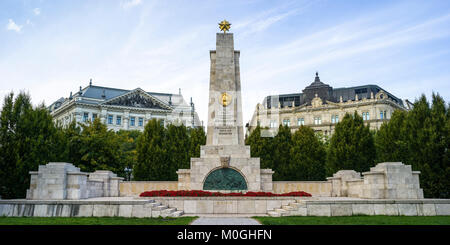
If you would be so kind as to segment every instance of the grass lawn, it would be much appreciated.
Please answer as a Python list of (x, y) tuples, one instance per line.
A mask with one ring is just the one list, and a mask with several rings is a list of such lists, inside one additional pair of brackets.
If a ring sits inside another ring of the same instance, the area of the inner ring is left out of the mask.
[(450, 216), (354, 216), (332, 217), (291, 216), (287, 217), (253, 217), (261, 223), (265, 225), (450, 225)]
[(134, 218), (112, 217), (78, 217), (74, 218), (66, 217), (0, 217), (0, 225), (187, 225), (198, 217), (163, 218)]

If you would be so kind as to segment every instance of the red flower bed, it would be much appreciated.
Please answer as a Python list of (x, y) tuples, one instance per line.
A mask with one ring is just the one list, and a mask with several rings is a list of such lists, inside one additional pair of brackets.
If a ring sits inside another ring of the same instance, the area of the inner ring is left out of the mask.
[(257, 192), (235, 193), (229, 193), (213, 192), (198, 190), (194, 190), (188, 191), (184, 190), (176, 191), (158, 190), (156, 191), (147, 191), (140, 194), (140, 197), (160, 197), (165, 196), (172, 197), (183, 196), (194, 197), (217, 196), (237, 196), (270, 197), (284, 196), (311, 197), (311, 194), (302, 191), (285, 193), (281, 194), (277, 194), (269, 192)]

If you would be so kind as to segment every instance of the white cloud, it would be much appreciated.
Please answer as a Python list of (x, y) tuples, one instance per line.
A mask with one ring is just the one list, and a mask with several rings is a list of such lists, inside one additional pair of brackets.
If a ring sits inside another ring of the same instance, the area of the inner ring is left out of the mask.
[(40, 15), (41, 11), (40, 8), (37, 8), (33, 9), (33, 11), (36, 16), (39, 15)]
[(18, 25), (11, 19), (9, 19), (9, 21), (7, 25), (7, 30), (12, 30), (18, 32), (16, 33), (20, 33), (23, 26), (19, 25)]
[(129, 0), (125, 1), (121, 1), (121, 5), (124, 9), (128, 9), (136, 6), (142, 4), (142, 0)]

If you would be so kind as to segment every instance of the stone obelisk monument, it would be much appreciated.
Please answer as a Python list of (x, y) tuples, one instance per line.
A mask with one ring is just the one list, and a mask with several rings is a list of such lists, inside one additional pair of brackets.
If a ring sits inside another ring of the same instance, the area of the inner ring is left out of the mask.
[(200, 158), (191, 158), (191, 168), (178, 170), (178, 190), (209, 190), (232, 191), (272, 191), (272, 177), (273, 171), (269, 169), (260, 169), (260, 159), (250, 157), (250, 147), (244, 144), (242, 112), (242, 104), (239, 63), (240, 52), (234, 49), (233, 33), (226, 33), (232, 25), (225, 20), (218, 24), (224, 33), (216, 33), (216, 50), (210, 51), (210, 58), (211, 62), (208, 111), (207, 140), (206, 145), (201, 147)]
[(239, 66), (239, 51), (234, 50), (233, 33), (216, 33), (216, 50), (210, 51), (211, 67), (210, 76), (209, 99), (208, 115), (207, 136), (207, 145), (244, 145), (241, 97), (241, 92)]

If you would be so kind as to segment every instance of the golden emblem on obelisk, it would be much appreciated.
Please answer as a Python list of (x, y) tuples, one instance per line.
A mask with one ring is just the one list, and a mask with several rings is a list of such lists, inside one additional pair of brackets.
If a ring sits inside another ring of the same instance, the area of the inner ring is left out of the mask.
[(225, 92), (224, 91), (221, 95), (221, 99), (220, 100), (221, 103), (224, 107), (228, 106), (231, 102), (232, 96), (229, 94)]
[(224, 32), (225, 34), (227, 30), (228, 32), (230, 29), (231, 24), (228, 21), (224, 20), (220, 22), (219, 25), (220, 30)]

